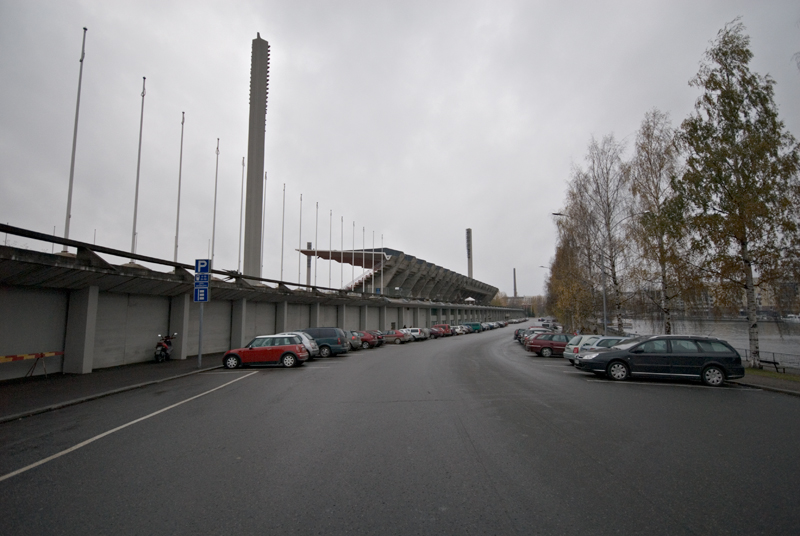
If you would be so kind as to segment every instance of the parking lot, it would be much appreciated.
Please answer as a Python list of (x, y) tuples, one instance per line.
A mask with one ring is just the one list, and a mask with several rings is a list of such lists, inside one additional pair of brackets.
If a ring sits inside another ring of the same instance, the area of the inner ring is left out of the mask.
[(573, 369), (560, 358), (534, 357), (512, 341), (510, 328), (489, 332), (367, 350), (313, 361), (297, 368), (265, 367), (207, 371), (1, 424), (2, 476), (57, 455), (48, 461), (0, 482), (0, 497), (7, 513), (0, 522), (2, 534), (30, 534), (58, 526), (62, 533), (265, 533), (454, 534), (477, 533), (605, 534), (794, 533), (800, 518), (794, 503), (800, 492), (796, 447), (800, 433), (792, 424), (800, 419), (800, 398), (734, 385), (711, 389), (693, 381), (609, 381)]

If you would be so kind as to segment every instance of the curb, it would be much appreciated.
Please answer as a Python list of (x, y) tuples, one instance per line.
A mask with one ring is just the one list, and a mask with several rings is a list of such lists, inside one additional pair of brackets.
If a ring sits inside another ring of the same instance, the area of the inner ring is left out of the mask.
[(111, 390), (100, 393), (63, 402), (31, 410), (8, 416), (0, 417), (0, 424), (63, 408), (112, 395), (180, 378), (220, 368), (223, 366), (221, 365), (197, 370), (165, 378), (140, 383)]
[(800, 391), (789, 390), (748, 383), (744, 383), (736, 381), (729, 382), (732, 383), (743, 386), (758, 389), (790, 395), (800, 397)]

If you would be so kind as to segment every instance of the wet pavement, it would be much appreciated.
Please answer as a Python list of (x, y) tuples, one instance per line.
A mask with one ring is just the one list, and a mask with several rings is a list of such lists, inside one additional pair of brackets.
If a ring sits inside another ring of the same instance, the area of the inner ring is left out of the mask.
[[(196, 356), (185, 360), (174, 360), (161, 363), (147, 362), (97, 370), (89, 374), (80, 375), (59, 373), (42, 376), (0, 382), (0, 423), (49, 411), (101, 397), (153, 384), (220, 367), (223, 353), (203, 355), (202, 368), (198, 368)], [(797, 375), (786, 373), (784, 378), (765, 376), (747, 372), (745, 377), (732, 383), (791, 395), (800, 396), (800, 382)]]
[(96, 370), (88, 374), (64, 374), (58, 373), (11, 380), (0, 382), (0, 423), (44, 412), (133, 389), (220, 367), (223, 353), (205, 354), (202, 359), (202, 368), (198, 368), (198, 359), (194, 357), (184, 360), (172, 360), (161, 363), (151, 361)]

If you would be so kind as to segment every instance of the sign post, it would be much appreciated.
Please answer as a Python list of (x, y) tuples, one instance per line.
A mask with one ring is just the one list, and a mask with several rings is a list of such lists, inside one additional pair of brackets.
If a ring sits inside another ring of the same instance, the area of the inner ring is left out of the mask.
[(210, 261), (207, 259), (196, 259), (195, 264), (194, 297), (194, 301), (200, 303), (199, 318), (199, 332), (198, 355), (198, 368), (202, 368), (202, 352), (203, 330), (203, 321), (204, 303), (209, 301), (210, 297), (210, 290), (209, 286), (210, 278)]

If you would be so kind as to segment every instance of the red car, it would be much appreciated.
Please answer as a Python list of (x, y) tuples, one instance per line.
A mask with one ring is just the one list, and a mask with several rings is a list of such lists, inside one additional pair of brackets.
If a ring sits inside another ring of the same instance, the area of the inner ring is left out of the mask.
[(225, 368), (232, 369), (245, 365), (256, 364), (281, 364), (285, 367), (299, 366), (308, 359), (309, 355), (299, 335), (271, 335), (255, 337), (245, 348), (232, 349), (225, 353), (222, 363)]
[(571, 336), (567, 334), (549, 333), (541, 333), (529, 337), (525, 346), (527, 350), (543, 357), (549, 357), (553, 355), (563, 355), (566, 346)]
[(377, 341), (377, 346), (379, 347), (383, 345), (384, 343), (384, 337), (382, 332), (378, 330), (369, 330), (368, 333), (369, 333), (376, 337)]
[(451, 329), (450, 325), (446, 324), (437, 324), (432, 327), (440, 329), (444, 332), (445, 337), (446, 336), (450, 336), (454, 334), (451, 330)]
[(430, 337), (435, 339), (438, 338), (445, 336), (445, 335), (444, 331), (440, 328), (436, 327), (432, 327), (431, 329), (430, 327)]
[(366, 331), (359, 331), (361, 338), (361, 348), (364, 349), (373, 348), (379, 345), (379, 341), (377, 337), (373, 333)]

